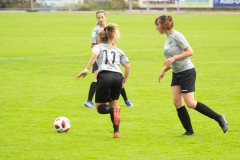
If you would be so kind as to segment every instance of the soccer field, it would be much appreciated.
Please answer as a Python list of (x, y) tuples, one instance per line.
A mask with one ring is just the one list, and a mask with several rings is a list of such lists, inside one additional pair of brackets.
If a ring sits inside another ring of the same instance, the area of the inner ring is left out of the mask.
[[(181, 136), (184, 130), (177, 116), (172, 100), (170, 83), (171, 79), (171, 71), (168, 71), (161, 83), (156, 80), (163, 66), (164, 57), (163, 52), (163, 47), (166, 35), (160, 35), (156, 29), (154, 23), (159, 14), (119, 14), (107, 12), (107, 23), (113, 22), (118, 24), (121, 36), (117, 45), (128, 55), (132, 69), (130, 76), (125, 86), (129, 100), (135, 105), (131, 109), (125, 105), (121, 96), (118, 103), (122, 108), (121, 112), (120, 139), (113, 139), (112, 127), (109, 115), (98, 114), (95, 109), (85, 108), (83, 104), (87, 98), (89, 86), (93, 78), (91, 73), (83, 79), (76, 79), (77, 74), (85, 68), (91, 55), (90, 40), (92, 30), (96, 23), (95, 14), (41, 13), (0, 13), (0, 129), (0, 160), (53, 160), (57, 159), (80, 160), (94, 159), (99, 160), (108, 160), (112, 159), (123, 160), (187, 160), (191, 159), (200, 160), (240, 160), (240, 125), (239, 115), (240, 111), (240, 51), (240, 15), (212, 14), (172, 14), (174, 21), (174, 29), (183, 33), (193, 49), (194, 53), (191, 59), (196, 68), (197, 74), (195, 99), (204, 103), (217, 112), (226, 115), (229, 125), (228, 131), (224, 134), (221, 129), (215, 121), (193, 110), (188, 109), (196, 136)], [(66, 133), (57, 133), (53, 127), (54, 120), (60, 116), (67, 116), (71, 122), (71, 129)]]

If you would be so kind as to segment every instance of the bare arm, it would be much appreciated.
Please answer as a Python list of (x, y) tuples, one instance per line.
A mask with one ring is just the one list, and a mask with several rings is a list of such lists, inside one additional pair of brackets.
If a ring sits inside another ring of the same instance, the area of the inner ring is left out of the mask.
[(130, 63), (125, 63), (124, 66), (125, 70), (124, 75), (123, 83), (125, 83), (129, 75), (130, 71), (131, 68)]
[(160, 73), (158, 77), (158, 80), (160, 83), (161, 79), (163, 79), (163, 78), (165, 74), (165, 72), (167, 72), (171, 67), (167, 65), (166, 64)]
[(169, 70), (170, 68), (171, 63), (175, 62), (173, 61), (184, 59), (193, 55), (193, 51), (191, 47), (189, 45), (188, 47), (184, 49), (184, 50), (181, 54), (175, 55), (172, 57), (165, 60), (163, 64), (165, 65), (163, 66), (165, 66), (161, 72), (158, 77), (158, 81), (160, 82), (163, 78), (165, 74), (165, 72)]
[(90, 69), (96, 60), (98, 55), (98, 53), (94, 52), (96, 53), (93, 53), (86, 67), (86, 69), (79, 73), (76, 78), (80, 78), (83, 77), (84, 78), (87, 74)]
[(184, 59), (193, 55), (193, 51), (191, 47), (189, 45), (188, 47), (184, 49), (184, 51), (180, 54), (172, 56), (174, 57), (169, 58), (164, 61), (164, 65), (170, 66), (172, 62), (175, 62), (173, 61)]

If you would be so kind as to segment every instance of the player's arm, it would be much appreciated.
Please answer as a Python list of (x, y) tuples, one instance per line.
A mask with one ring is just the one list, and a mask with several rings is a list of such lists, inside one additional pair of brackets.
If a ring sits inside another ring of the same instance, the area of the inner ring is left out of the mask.
[(164, 69), (163, 67), (162, 72), (167, 72), (170, 68), (171, 70), (171, 67), (166, 65), (165, 67), (164, 65)]
[(184, 51), (180, 54), (172, 56), (174, 57), (169, 58), (164, 61), (164, 65), (170, 66), (172, 62), (175, 62), (173, 61), (184, 59), (193, 55), (193, 51), (191, 47), (189, 45), (188, 47), (184, 49)]
[(173, 56), (175, 60), (179, 60), (184, 59), (193, 55), (193, 51), (191, 47), (189, 45), (188, 47), (184, 49), (184, 50), (181, 54), (175, 55)]
[(94, 28), (91, 34), (91, 48), (93, 48), (93, 46), (97, 45), (98, 41), (97, 42), (98, 37), (97, 34), (98, 34)]
[(129, 62), (126, 63), (122, 66), (125, 68), (124, 75), (123, 83), (125, 83), (130, 73), (130, 71), (131, 67)]
[(98, 53), (96, 52), (94, 52), (91, 57), (86, 67), (83, 71), (78, 74), (76, 78), (80, 78), (83, 77), (84, 78), (87, 74), (90, 69), (96, 60), (98, 56)]
[(171, 67), (167, 65), (166, 64), (160, 73), (158, 77), (158, 80), (160, 83), (161, 79), (163, 79), (163, 78), (165, 74), (165, 72), (167, 72)]
[(98, 56), (98, 53), (96, 52), (94, 52), (91, 57), (87, 65), (86, 69), (88, 69), (89, 70), (92, 66), (96, 60)]

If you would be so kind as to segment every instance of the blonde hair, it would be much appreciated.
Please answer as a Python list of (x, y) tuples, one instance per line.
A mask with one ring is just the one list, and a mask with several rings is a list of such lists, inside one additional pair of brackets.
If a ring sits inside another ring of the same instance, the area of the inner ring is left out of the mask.
[(111, 45), (115, 45), (120, 37), (120, 34), (117, 24), (113, 23), (110, 23), (105, 26), (107, 27), (103, 27), (105, 28), (99, 32), (98, 35), (100, 39), (101, 42), (107, 44)]

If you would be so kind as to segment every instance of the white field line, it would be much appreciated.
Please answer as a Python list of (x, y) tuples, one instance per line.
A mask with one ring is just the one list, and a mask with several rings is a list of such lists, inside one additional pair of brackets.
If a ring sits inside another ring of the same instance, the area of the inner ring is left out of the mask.
[(87, 54), (85, 53), (81, 54), (83, 53), (79, 54), (76, 54), (62, 55), (46, 56), (42, 56), (28, 57), (24, 57), (10, 58), (6, 58), (0, 57), (0, 60), (35, 60), (44, 59), (45, 60), (47, 58), (55, 58), (64, 57), (79, 56)]
[[(88, 53), (81, 53), (77, 54), (61, 55), (47, 56), (43, 56), (27, 57), (22, 57), (10, 58), (0, 57), (0, 60), (4, 61), (5, 60), (24, 60), (41, 61), (46, 61), (46, 58), (55, 58), (68, 57), (77, 56), (75, 57), (80, 57), (84, 55), (89, 55), (89, 58), (91, 54), (90, 52)], [(237, 47), (239, 46), (240, 48), (240, 44), (231, 44), (227, 45), (217, 45), (201, 46), (196, 46), (192, 48), (194, 49), (205, 48), (222, 47)], [(124, 51), (125, 53), (140, 52), (144, 52), (155, 51), (162, 52), (162, 49), (144, 49), (142, 50), (132, 50)], [(63, 60), (58, 60), (50, 59), (50, 61), (61, 62), (63, 62), (63, 61)], [(78, 60), (77, 60), (76, 62), (82, 62)], [(73, 62), (74, 61), (70, 61), (68, 62)], [(66, 62), (68, 61), (64, 61), (64, 62)]]

